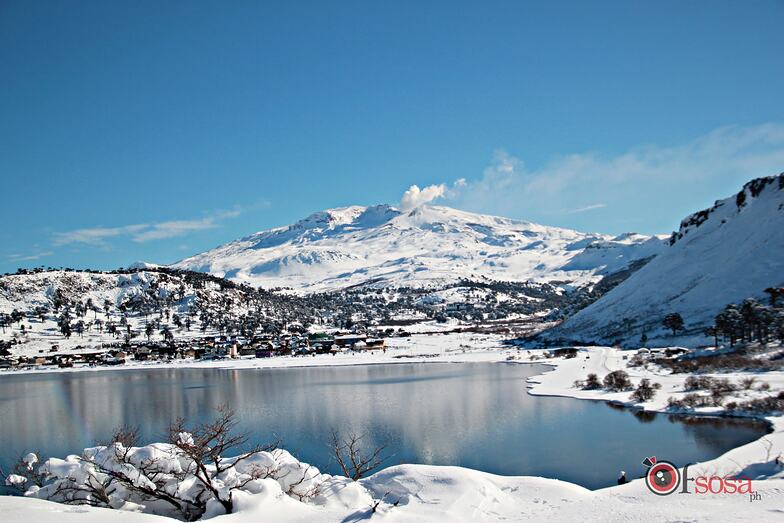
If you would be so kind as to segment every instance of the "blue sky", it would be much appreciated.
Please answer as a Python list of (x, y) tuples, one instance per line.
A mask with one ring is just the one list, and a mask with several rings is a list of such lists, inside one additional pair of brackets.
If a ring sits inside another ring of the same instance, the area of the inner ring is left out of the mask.
[(110, 268), (142, 260), (167, 263), (264, 228), (287, 224), (319, 209), (354, 204), (397, 203), (413, 183), (424, 189), (413, 202), (440, 195), (436, 203), (590, 231), (669, 233), (683, 216), (737, 190), (747, 179), (784, 171), (784, 41), (781, 37), (784, 9), (782, 1), (538, 2), (26, 2), (0, 2), (0, 271), (39, 265)]

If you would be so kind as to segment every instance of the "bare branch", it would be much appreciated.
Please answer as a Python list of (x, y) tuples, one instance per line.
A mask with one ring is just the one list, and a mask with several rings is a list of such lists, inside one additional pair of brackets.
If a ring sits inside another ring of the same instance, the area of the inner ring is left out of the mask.
[(332, 432), (330, 446), (336, 461), (345, 476), (350, 478), (355, 481), (360, 479), (381, 466), (386, 459), (381, 454), (386, 448), (386, 444), (376, 447), (369, 451), (363, 450), (361, 443), (365, 436), (352, 433), (343, 438), (338, 432), (333, 430)]

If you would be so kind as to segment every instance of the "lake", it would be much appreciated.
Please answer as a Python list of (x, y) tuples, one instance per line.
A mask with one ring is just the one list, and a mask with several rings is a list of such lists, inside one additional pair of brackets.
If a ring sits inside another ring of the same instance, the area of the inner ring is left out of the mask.
[(594, 489), (614, 484), (619, 470), (625, 470), (630, 478), (643, 475), (642, 459), (651, 454), (678, 464), (708, 460), (767, 433), (765, 423), (730, 419), (700, 419), (637, 413), (595, 401), (529, 396), (526, 391), (526, 378), (546, 370), (543, 366), (506, 363), (409, 363), (357, 366), (230, 370), (205, 368), (178, 368), (7, 375), (0, 376), (0, 464), (5, 469), (25, 451), (41, 451), (43, 455), (62, 457), (110, 437), (113, 428), (125, 424), (140, 426), (144, 442), (161, 441), (168, 425), (178, 417), (196, 421), (209, 420), (215, 407), (226, 403), (237, 411), (241, 430), (252, 432), (254, 442), (269, 442), (280, 436), (291, 454), (328, 472), (339, 472), (330, 458), (328, 443), (331, 429), (364, 433), (368, 446), (386, 444), (387, 465), (414, 463), (461, 466), (504, 475), (536, 475), (562, 479)]

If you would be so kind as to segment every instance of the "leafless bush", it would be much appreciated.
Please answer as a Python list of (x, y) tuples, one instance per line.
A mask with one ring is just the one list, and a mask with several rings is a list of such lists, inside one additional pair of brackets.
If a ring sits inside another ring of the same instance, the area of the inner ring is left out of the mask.
[(748, 390), (752, 389), (756, 381), (756, 377), (746, 377), (741, 380), (740, 385), (744, 390)]
[[(300, 501), (304, 501), (313, 499), (321, 493), (320, 484), (314, 484), (311, 480), (320, 473), (313, 465), (308, 465), (301, 473), (298, 479), (290, 483), (285, 491), (287, 495)], [(282, 474), (274, 473), (270, 476), (279, 481), (288, 477), (293, 472), (290, 470)]]
[(713, 398), (709, 396), (705, 396), (694, 393), (689, 393), (679, 400), (673, 397), (669, 397), (667, 404), (667, 410), (681, 409), (690, 410), (699, 407), (703, 407), (716, 406)]
[(727, 409), (734, 412), (741, 413), (761, 414), (766, 415), (778, 415), (784, 412), (784, 391), (775, 396), (755, 399), (742, 402), (733, 402), (726, 405)]
[(258, 453), (271, 451), (279, 445), (255, 445), (249, 450), (229, 459), (224, 458), (230, 453), (247, 445), (248, 433), (234, 433), (237, 423), (234, 411), (226, 406), (220, 406), (217, 410), (217, 417), (212, 421), (189, 428), (183, 419), (178, 419), (169, 429), (169, 442), (191, 460), (194, 476), (203, 489), (201, 494), (196, 498), (206, 509), (206, 500), (211, 497), (219, 501), (227, 513), (233, 513), (233, 490), (244, 488), (251, 481), (268, 477), (271, 471), (256, 467), (251, 467), (250, 474), (228, 492), (228, 496), (222, 496), (219, 488), (214, 480)]
[(643, 378), (637, 388), (632, 394), (632, 399), (637, 402), (643, 402), (651, 400), (655, 395), (657, 388), (661, 388), (659, 384), (651, 384), (650, 380), (646, 378)]
[(361, 443), (365, 436), (352, 433), (345, 437), (341, 436), (338, 432), (333, 430), (330, 445), (335, 458), (344, 475), (356, 481), (381, 466), (385, 459), (382, 454), (387, 445), (382, 445), (369, 450), (363, 449)]
[(712, 378), (708, 376), (690, 376), (685, 379), (684, 385), (684, 391), (689, 391), (704, 390), (710, 388), (713, 382)]
[(624, 370), (617, 370), (608, 374), (603, 380), (603, 384), (606, 389), (610, 391), (623, 391), (631, 389), (632, 385), (628, 375)]
[(738, 386), (725, 379), (715, 379), (712, 383), (709, 388), (712, 393), (728, 394), (738, 391)]
[(38, 463), (40, 452), (33, 452), (19, 458), (14, 464), (9, 474), (6, 474), (0, 467), (0, 477), (5, 485), (23, 494), (27, 488), (32, 486), (41, 487), (46, 483), (46, 476), (40, 472), (35, 465)]
[(634, 354), (630, 359), (628, 365), (631, 367), (636, 367), (643, 366), (646, 362), (645, 358), (640, 354)]
[(689, 373), (702, 372), (711, 373), (741, 371), (762, 371), (781, 370), (784, 365), (784, 360), (756, 358), (736, 352), (728, 353), (685, 358), (681, 359), (659, 358), (654, 359), (653, 363), (669, 369), (674, 373)]
[(575, 386), (576, 386), (585, 390), (594, 390), (601, 389), (602, 385), (595, 373), (589, 373), (585, 381), (581, 381), (575, 382)]
[(189, 427), (182, 418), (169, 427), (167, 443), (135, 448), (138, 438), (138, 429), (131, 427), (122, 427), (116, 430), (108, 444), (86, 449), (84, 455), (63, 460), (49, 459), (36, 469), (20, 461), (15, 470), (24, 471), (26, 480), (15, 479), (26, 488), (35, 485), (40, 487), (35, 496), (62, 503), (110, 508), (117, 508), (128, 501), (152, 507), (152, 513), (161, 513), (189, 521), (197, 520), (205, 513), (209, 502), (219, 503), (228, 514), (233, 512), (234, 491), (243, 489), (252, 481), (269, 477), (275, 472), (275, 466), (257, 466), (256, 462), (275, 462), (272, 458), (260, 454), (277, 447), (256, 445), (238, 454), (240, 449), (247, 447), (248, 435), (235, 432), (237, 422), (233, 411), (226, 406), (218, 408), (215, 420)]

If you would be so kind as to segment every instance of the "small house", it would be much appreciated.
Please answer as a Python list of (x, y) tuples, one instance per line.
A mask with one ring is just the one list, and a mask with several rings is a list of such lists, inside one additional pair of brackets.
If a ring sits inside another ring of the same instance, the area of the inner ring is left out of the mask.
[(377, 350), (386, 348), (385, 339), (381, 338), (369, 338), (365, 341), (366, 349), (369, 350)]
[(357, 334), (350, 334), (348, 335), (334, 336), (334, 344), (340, 347), (352, 347), (360, 342), (364, 343), (367, 338), (367, 335)]

